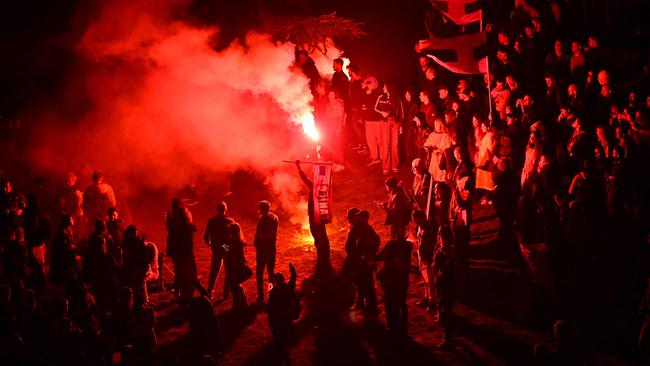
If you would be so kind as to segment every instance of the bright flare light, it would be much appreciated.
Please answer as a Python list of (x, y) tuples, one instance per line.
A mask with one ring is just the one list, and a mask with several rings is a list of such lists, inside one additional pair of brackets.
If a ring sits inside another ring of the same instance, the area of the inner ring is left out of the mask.
[(315, 142), (318, 142), (320, 138), (320, 135), (315, 125), (314, 117), (312, 113), (305, 113), (300, 119), (301, 124), (304, 132), (307, 136)]

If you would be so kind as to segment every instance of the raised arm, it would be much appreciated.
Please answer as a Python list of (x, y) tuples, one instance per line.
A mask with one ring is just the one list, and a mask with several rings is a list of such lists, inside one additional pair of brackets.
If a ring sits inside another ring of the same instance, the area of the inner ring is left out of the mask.
[(300, 161), (296, 159), (295, 164), (298, 170), (299, 174), (305, 185), (311, 189), (313, 187), (313, 183), (312, 182), (304, 172), (301, 167), (300, 165)]

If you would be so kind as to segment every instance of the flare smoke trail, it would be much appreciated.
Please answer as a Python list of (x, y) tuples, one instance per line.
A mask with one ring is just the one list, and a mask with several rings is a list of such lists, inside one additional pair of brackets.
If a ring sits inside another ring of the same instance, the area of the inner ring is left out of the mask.
[[(278, 185), (289, 185), (286, 173), (278, 173), (282, 158), (293, 158), (310, 143), (297, 126), (301, 125), (307, 131), (313, 128), (308, 81), (299, 71), (293, 69), (295, 46), (289, 43), (274, 43), (268, 35), (253, 33), (217, 52), (212, 46), (219, 35), (219, 29), (194, 26), (177, 15), (188, 3), (184, 0), (170, 0), (165, 3), (145, 1), (118, 0), (105, 2), (94, 21), (88, 26), (75, 50), (78, 59), (76, 73), (70, 75), (57, 109), (51, 108), (40, 114), (41, 126), (34, 131), (29, 153), (37, 168), (62, 173), (61, 169), (81, 171), (85, 165), (103, 170), (111, 180), (134, 185), (178, 187), (200, 172), (220, 172), (238, 169), (252, 169), (268, 176), (267, 182), (280, 194), (286, 194), (280, 200), (287, 205), (295, 201), (296, 191)], [(79, 100), (84, 101), (85, 112), (73, 121), (57, 111), (79, 107)]]

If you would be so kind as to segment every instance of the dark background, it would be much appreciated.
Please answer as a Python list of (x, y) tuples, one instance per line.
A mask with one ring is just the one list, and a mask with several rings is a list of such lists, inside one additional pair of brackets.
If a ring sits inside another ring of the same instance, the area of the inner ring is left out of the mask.
[[(414, 69), (414, 41), (428, 37), (424, 25), (424, 13), (429, 7), (428, 0), (236, 0), (192, 0), (188, 9), (179, 9), (177, 17), (200, 24), (218, 24), (222, 31), (220, 41), (222, 46), (260, 26), (264, 18), (279, 15), (299, 15), (312, 16), (336, 12), (339, 16), (351, 18), (363, 23), (368, 36), (355, 40), (335, 40), (339, 46), (354, 63), (361, 65), (362, 69), (386, 81), (411, 80)], [(52, 1), (24, 0), (20, 1), (3, 1), (0, 8), (0, 113), (5, 119), (26, 111), (31, 106), (56, 95), (68, 74), (75, 71), (75, 55), (72, 49), (99, 10), (100, 0), (62, 0)], [(641, 49), (641, 53), (633, 56), (642, 59), (646, 58), (648, 41), (648, 9), (646, 0), (558, 0), (568, 21), (561, 32), (569, 40), (578, 29), (581, 34), (592, 33), (600, 36), (605, 47), (618, 48), (623, 52)], [(514, 0), (484, 1), (486, 21), (507, 18)], [(548, 7), (545, 0), (530, 0), (542, 13), (548, 15)]]

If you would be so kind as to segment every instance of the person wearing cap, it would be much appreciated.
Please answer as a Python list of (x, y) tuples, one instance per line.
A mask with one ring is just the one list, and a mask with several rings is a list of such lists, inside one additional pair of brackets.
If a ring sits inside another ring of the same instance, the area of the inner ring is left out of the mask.
[(264, 200), (259, 203), (259, 217), (256, 229), (254, 244), (256, 251), (256, 275), (258, 295), (257, 302), (264, 303), (264, 293), (263, 278), (265, 266), (267, 270), (269, 283), (271, 282), (274, 272), (276, 256), (276, 249), (277, 233), (279, 222), (278, 217), (271, 210), (271, 205), (269, 201)]
[(94, 227), (96, 220), (106, 220), (108, 209), (112, 207), (117, 207), (115, 195), (112, 187), (104, 182), (104, 177), (103, 173), (99, 171), (95, 171), (92, 175), (93, 183), (86, 188), (84, 192), (82, 201), (84, 214), (87, 218), (90, 232)]

